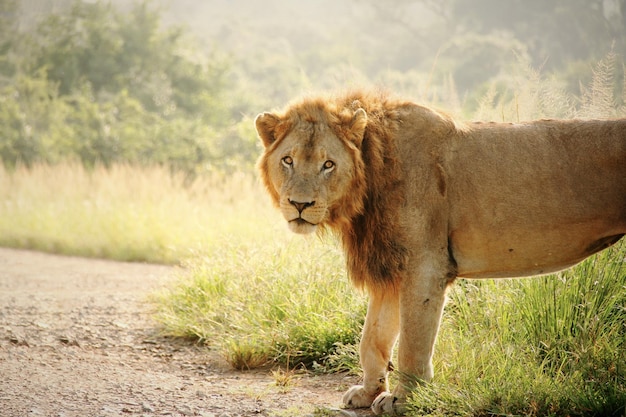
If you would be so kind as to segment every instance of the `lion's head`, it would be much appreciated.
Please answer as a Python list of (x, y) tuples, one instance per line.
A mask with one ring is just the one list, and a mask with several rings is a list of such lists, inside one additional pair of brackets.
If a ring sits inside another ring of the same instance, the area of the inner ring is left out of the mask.
[(349, 219), (363, 209), (364, 177), (364, 166), (360, 150), (368, 118), (366, 112), (355, 103), (351, 107), (337, 108), (322, 100), (314, 101), (309, 100), (290, 107), (286, 114), (264, 113), (257, 116), (255, 124), (265, 149), (258, 164), (262, 179), (270, 194), (275, 205), (279, 207), (291, 230), (297, 233), (312, 233), (319, 226), (333, 226), (345, 219)]

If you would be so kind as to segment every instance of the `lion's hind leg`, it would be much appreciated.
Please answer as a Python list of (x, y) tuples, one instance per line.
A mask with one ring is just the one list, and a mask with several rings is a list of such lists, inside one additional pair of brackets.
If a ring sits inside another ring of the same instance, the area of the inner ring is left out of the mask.
[(350, 388), (343, 396), (343, 403), (346, 408), (363, 408), (370, 407), (376, 398), (382, 393), (388, 390), (387, 377), (392, 351), (399, 332), (399, 300), (397, 291), (390, 289), (380, 289), (370, 290), (370, 298), (360, 346), (360, 360), (364, 375), (362, 385), (356, 385)]

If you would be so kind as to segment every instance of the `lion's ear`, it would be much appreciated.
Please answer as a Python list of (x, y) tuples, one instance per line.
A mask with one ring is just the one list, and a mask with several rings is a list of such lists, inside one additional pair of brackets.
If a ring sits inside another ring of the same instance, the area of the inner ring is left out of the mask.
[(277, 126), (280, 121), (279, 117), (271, 113), (264, 113), (260, 114), (256, 117), (255, 122), (257, 132), (263, 143), (265, 147), (270, 146), (276, 139), (275, 131)]
[(350, 135), (353, 141), (357, 147), (360, 147), (363, 140), (364, 135), (368, 120), (368, 117), (366, 113), (362, 108), (358, 108), (355, 112), (350, 123)]

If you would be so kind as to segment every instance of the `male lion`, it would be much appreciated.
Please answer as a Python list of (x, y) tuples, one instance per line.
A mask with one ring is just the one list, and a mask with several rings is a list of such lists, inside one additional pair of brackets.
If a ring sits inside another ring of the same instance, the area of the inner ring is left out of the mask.
[[(392, 99), (380, 93), (358, 92), (341, 96), (306, 98), (291, 105), (281, 113), (261, 113), (254, 122), (265, 149), (258, 163), (262, 180), (290, 227), (295, 233), (310, 233), (321, 227), (335, 231), (342, 240), (351, 282), (367, 289), (370, 299), (360, 346), (360, 358), (364, 373), (363, 385), (352, 386), (342, 400), (347, 407), (371, 407), (375, 413), (392, 412), (405, 401), (410, 374), (426, 382), (433, 377), (432, 358), (447, 289), (457, 277), (471, 278), (512, 277), (544, 274), (566, 268), (617, 242), (626, 232), (626, 119), (609, 121), (545, 120), (517, 124), (501, 123), (457, 123), (449, 116), (414, 103)], [(399, 385), (388, 393), (387, 376), (392, 350), (398, 336)]]

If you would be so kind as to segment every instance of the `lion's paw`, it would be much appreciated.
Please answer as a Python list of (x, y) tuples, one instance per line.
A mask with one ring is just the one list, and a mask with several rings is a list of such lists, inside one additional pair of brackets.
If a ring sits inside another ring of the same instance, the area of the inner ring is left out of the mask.
[(404, 410), (404, 401), (390, 392), (385, 391), (378, 395), (373, 402), (371, 406), (372, 411), (377, 415), (386, 414), (392, 415), (397, 414), (402, 415)]
[(371, 406), (375, 398), (379, 395), (379, 391), (368, 393), (365, 389), (363, 385), (353, 385), (343, 396), (342, 402), (346, 408), (366, 408)]

